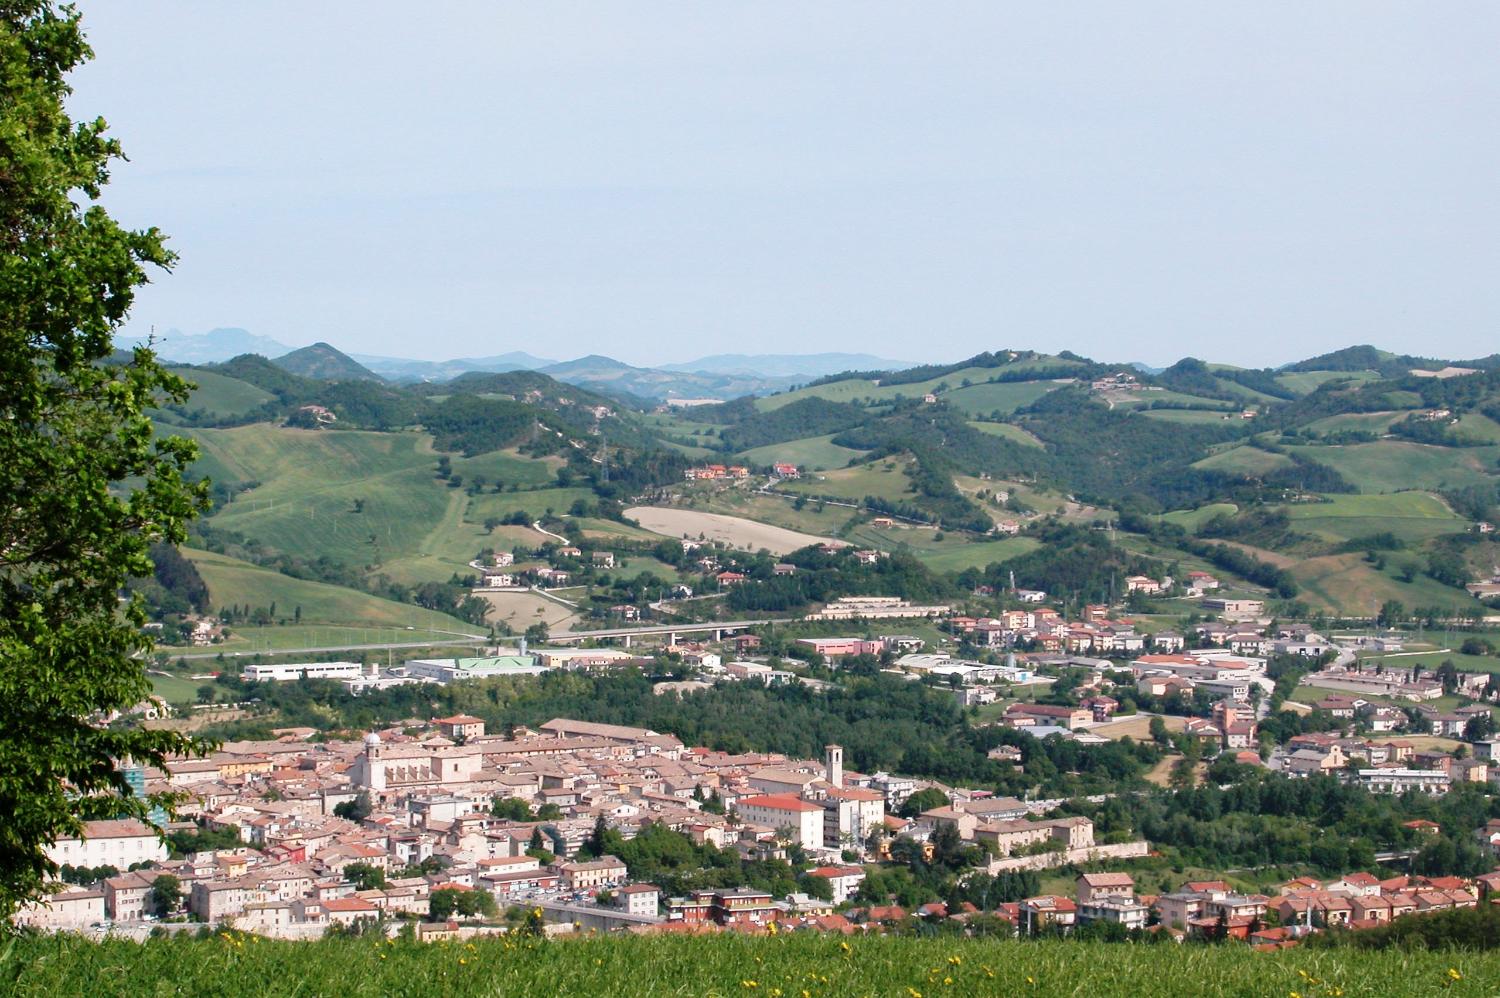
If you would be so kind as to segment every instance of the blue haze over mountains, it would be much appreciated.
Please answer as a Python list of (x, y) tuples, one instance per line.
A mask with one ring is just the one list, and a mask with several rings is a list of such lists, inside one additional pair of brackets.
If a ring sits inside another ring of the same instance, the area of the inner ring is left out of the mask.
[[(155, 348), (162, 358), (171, 362), (196, 365), (222, 362), (243, 354), (260, 354), (297, 373), (314, 374), (302, 368), (303, 359), (315, 350), (322, 358), (338, 353), (373, 375), (397, 383), (448, 381), (469, 373), (499, 373), (520, 370), (536, 370), (564, 382), (651, 399), (674, 397), (733, 397), (774, 393), (815, 378), (850, 370), (900, 370), (916, 363), (861, 353), (830, 352), (810, 354), (721, 354), (647, 369), (596, 354), (563, 362), (518, 350), (489, 356), (434, 361), (339, 351), (325, 342), (299, 348), (235, 327), (222, 327), (199, 334), (187, 334), (175, 329), (156, 335)], [(121, 338), (122, 347), (144, 341), (140, 338)]]

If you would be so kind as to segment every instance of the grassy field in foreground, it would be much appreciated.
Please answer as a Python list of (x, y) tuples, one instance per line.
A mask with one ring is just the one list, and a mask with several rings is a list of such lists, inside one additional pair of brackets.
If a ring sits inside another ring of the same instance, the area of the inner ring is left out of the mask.
[(636, 996), (881, 996), (919, 998), (941, 995), (1282, 996), (1329, 998), (1491, 995), (1500, 976), (1500, 956), (1492, 953), (1318, 951), (1303, 948), (1262, 955), (1242, 946), (1159, 945), (890, 938), (724, 936), (710, 938), (648, 937), (511, 943), (499, 940), (444, 944), (384, 943), (372, 939), (299, 943), (225, 939), (92, 943), (69, 937), (19, 940), (0, 969), (6, 993), (25, 996), (187, 994), (225, 996), (469, 996)]

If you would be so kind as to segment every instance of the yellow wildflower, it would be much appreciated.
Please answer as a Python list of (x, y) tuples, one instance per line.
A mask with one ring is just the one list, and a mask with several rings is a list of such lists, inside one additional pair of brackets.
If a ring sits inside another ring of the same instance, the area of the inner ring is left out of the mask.
[(1449, 967), (1448, 974), (1449, 978), (1456, 981), (1462, 979), (1462, 975), (1455, 968)]

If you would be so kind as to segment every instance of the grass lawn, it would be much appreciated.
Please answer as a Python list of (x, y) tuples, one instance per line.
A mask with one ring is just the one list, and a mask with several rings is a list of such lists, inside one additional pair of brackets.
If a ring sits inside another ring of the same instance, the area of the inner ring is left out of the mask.
[(1250, 445), (1244, 445), (1221, 451), (1194, 464), (1194, 468), (1255, 476), (1262, 476), (1293, 465), (1293, 461), (1285, 455), (1269, 452)]
[(1324, 434), (1346, 431), (1365, 432), (1380, 434), (1385, 434), (1393, 423), (1407, 416), (1407, 412), (1384, 411), (1382, 412), (1347, 413), (1324, 417), (1308, 424), (1308, 428)]
[(1213, 410), (1197, 408), (1191, 409), (1139, 409), (1141, 414), (1150, 418), (1167, 422), (1190, 424), (1206, 424), (1223, 425), (1231, 420), (1226, 419), (1226, 412), (1222, 410)]
[(552, 456), (540, 459), (525, 457), (513, 450), (504, 450), (468, 457), (451, 457), (454, 472), (462, 476), (465, 483), (472, 481), (477, 476), (482, 477), (491, 487), (497, 482), (502, 482), (507, 486), (515, 484), (525, 488), (534, 488), (547, 485), (555, 480), (557, 469), (564, 466), (562, 459)]
[(1288, 372), (1276, 376), (1276, 381), (1290, 391), (1303, 395), (1310, 393), (1326, 382), (1337, 380), (1353, 380), (1362, 381), (1377, 380), (1382, 376), (1372, 371), (1305, 371), (1301, 372)]
[(913, 527), (877, 528), (864, 524), (845, 533), (844, 538), (855, 544), (890, 551), (907, 551), (935, 571), (960, 571), (972, 567), (982, 567), (1014, 558), (1037, 548), (1040, 542), (1028, 537), (1013, 537), (1001, 539), (973, 539), (961, 533), (945, 532), (943, 541), (936, 541), (937, 530)]
[(1228, 401), (1183, 393), (1171, 390), (1155, 391), (1142, 390), (1114, 397), (1115, 408), (1143, 408), (1149, 406), (1154, 402), (1170, 403), (1205, 410), (1215, 410), (1221, 414), (1229, 411), (1238, 412), (1238, 406)]
[(1302, 590), (1298, 597), (1312, 607), (1361, 616), (1373, 616), (1385, 600), (1401, 600), (1408, 608), (1435, 606), (1460, 610), (1481, 606), (1468, 593), (1448, 587), (1420, 573), (1415, 574), (1411, 583), (1402, 582), (1396, 575), (1399, 559), (1392, 557), (1383, 573), (1365, 560), (1362, 554), (1350, 553), (1297, 560), (1288, 569)]
[[(1077, 363), (1054, 358), (1040, 358), (1033, 361), (1021, 361), (998, 368), (964, 368), (942, 376), (916, 383), (881, 385), (866, 379), (850, 379), (818, 385), (757, 399), (756, 404), (761, 411), (770, 411), (804, 398), (818, 397), (836, 401), (850, 401), (889, 402), (899, 398), (919, 398), (930, 393), (940, 393), (946, 398), (964, 391), (963, 383), (966, 379), (972, 383), (970, 389), (989, 386), (986, 381), (1001, 372), (1040, 368), (1054, 369), (1073, 365)], [(1048, 385), (1055, 389), (1056, 384), (1051, 381), (1003, 383), (994, 387), (1007, 388), (1011, 385)], [(966, 410), (989, 412), (998, 406), (990, 405), (984, 408)], [(949, 398), (957, 405), (960, 401)], [(1044, 389), (1036, 395), (1045, 394)]]
[(171, 368), (173, 372), (197, 386), (183, 407), (190, 412), (201, 410), (211, 417), (226, 418), (244, 416), (275, 397), (268, 392), (247, 382), (210, 371), (179, 368)]
[[(183, 552), (198, 568), (208, 586), (212, 605), (218, 607), (234, 604), (253, 607), (268, 607), (275, 602), (278, 616), (292, 618), (297, 607), (301, 608), (301, 621), (304, 626), (344, 625), (359, 629), (381, 627), (415, 627), (476, 633), (475, 627), (448, 615), (341, 587), (314, 581), (294, 579), (277, 572), (218, 554), (184, 548)], [(298, 629), (289, 626), (259, 629), (281, 634)], [(340, 640), (331, 643), (352, 643)], [(284, 647), (298, 646), (293, 642)]]
[(586, 517), (582, 518), (567, 517), (569, 521), (581, 527), (585, 536), (606, 541), (611, 539), (656, 541), (661, 540), (660, 536), (632, 525), (613, 520)]
[(821, 536), (840, 536), (843, 528), (858, 515), (853, 508), (828, 505), (809, 498), (800, 510), (795, 507), (796, 500), (772, 495), (757, 494), (737, 489), (721, 489), (701, 495), (690, 504), (691, 508), (740, 517), (788, 529)]
[(1054, 380), (976, 384), (966, 388), (960, 387), (945, 393), (941, 396), (943, 400), (967, 413), (977, 416), (987, 416), (996, 412), (1007, 415), (1033, 402), (1062, 386)]
[(171, 704), (188, 704), (196, 701), (198, 688), (205, 685), (208, 681), (192, 680), (184, 676), (171, 675), (167, 676), (148, 674), (154, 694), (161, 697)]
[(591, 489), (580, 487), (556, 487), (527, 491), (482, 494), (471, 499), (466, 517), (473, 522), (480, 523), (492, 516), (504, 517), (518, 511), (526, 512), (531, 519), (539, 519), (550, 510), (559, 515), (566, 514), (576, 501), (581, 500), (592, 503), (596, 498)]
[(843, 468), (854, 461), (862, 458), (869, 452), (840, 446), (832, 443), (832, 434), (763, 446), (746, 451), (739, 455), (739, 459), (754, 465), (765, 466), (780, 462), (790, 463), (812, 471)]
[[(439, 459), (427, 434), (301, 430), (259, 425), (229, 429), (192, 429), (203, 453), (195, 469), (223, 482), (261, 482), (212, 514), (210, 525), (258, 540), (274, 549), (310, 560), (322, 557), (353, 567), (380, 570), (403, 582), (445, 581), (493, 539), (481, 526), (483, 519), (521, 509), (539, 516), (550, 506), (563, 513), (576, 498), (591, 498), (587, 489), (559, 489), (481, 494), (471, 498), (464, 489), (452, 489), (433, 475)], [(449, 456), (455, 472), (472, 482), (476, 475), (491, 483), (526, 486), (550, 482), (555, 476), (557, 459), (531, 460), (508, 450), (467, 458)]]
[(1160, 518), (1165, 522), (1177, 524), (1191, 533), (1195, 531), (1204, 523), (1220, 515), (1232, 515), (1238, 512), (1238, 505), (1231, 503), (1213, 503), (1191, 510), (1180, 510), (1163, 514)]
[(1315, 534), (1336, 542), (1388, 531), (1410, 544), (1417, 545), (1436, 536), (1465, 531), (1469, 523), (1455, 514), (1442, 499), (1429, 493), (1412, 491), (1386, 494), (1356, 495), (1341, 494), (1326, 496), (1327, 502), (1290, 504), (1284, 507), (1298, 530)]
[(907, 457), (893, 457), (811, 476), (785, 484), (784, 489), (811, 495), (825, 495), (858, 502), (868, 495), (895, 501), (908, 501), (911, 497), (911, 483), (905, 471), (913, 462)]
[(969, 422), (969, 426), (988, 434), (1003, 437), (1019, 444), (1040, 449), (1044, 448), (1044, 443), (1028, 431), (1014, 424), (976, 420)]
[(1362, 660), (1368, 662), (1384, 662), (1388, 670), (1410, 669), (1416, 664), (1420, 664), (1425, 668), (1433, 669), (1450, 660), (1460, 672), (1500, 672), (1500, 657), (1467, 655), (1457, 651), (1463, 640), (1463, 635), (1455, 633), (1447, 636), (1442, 646), (1449, 651), (1434, 650), (1417, 654), (1408, 653), (1379, 656), (1361, 656)]
[(1462, 416), (1451, 432), (1461, 436), (1474, 438), (1486, 441), (1492, 444), (1500, 444), (1500, 424), (1482, 413), (1469, 413)]
[(1500, 446), (1472, 448), (1451, 448), (1393, 440), (1383, 440), (1378, 442), (1340, 446), (1303, 446), (1291, 448), (1297, 454), (1334, 468), (1363, 493), (1397, 492), (1412, 489), (1435, 489), (1494, 484), (1495, 478), (1492, 472), (1500, 455)]

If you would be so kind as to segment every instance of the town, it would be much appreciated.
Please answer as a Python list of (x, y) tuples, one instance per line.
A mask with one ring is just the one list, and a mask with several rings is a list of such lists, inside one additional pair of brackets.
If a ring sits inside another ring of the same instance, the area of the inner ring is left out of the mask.
[[(1173, 881), (1149, 838), (1107, 834), (1066, 799), (949, 783), (922, 774), (856, 771), (834, 743), (816, 759), (688, 745), (671, 732), (558, 717), (498, 732), (470, 713), (382, 726), (359, 737), (335, 738), (307, 726), (275, 729), (270, 740), (228, 740), (212, 755), (129, 772), (141, 791), (181, 795), (165, 838), (138, 820), (99, 821), (50, 850), (64, 882), (17, 918), (38, 928), (133, 934), (206, 925), (295, 940), (373, 928), (432, 940), (519, 931), (529, 918), (542, 933), (751, 931), (902, 932), (922, 924), (1009, 934), (1152, 933), (1283, 948), (1324, 930), (1375, 927), (1401, 916), (1476, 906), (1500, 894), (1500, 873), (1397, 873), (1440, 828), (1427, 818), (1402, 822), (1413, 848), (1375, 857), (1386, 869), (1349, 869), (1332, 878), (1293, 876), (1258, 893), (1209, 876)], [(1171, 788), (1203, 784), (1208, 761), (1279, 780), (1330, 780), (1396, 801), (1492, 790), (1500, 781), (1493, 674), (1387, 666), (1405, 645), (1400, 632), (1318, 633), (1305, 623), (1277, 624), (1259, 600), (1221, 597), (1214, 577), (1196, 571), (1186, 580), (1191, 625), (1138, 627), (1123, 604), (1067, 609), (1040, 590), (978, 588), (973, 598), (1010, 606), (991, 617), (890, 596), (838, 596), (801, 617), (827, 633), (777, 641), (778, 655), (767, 654), (770, 625), (752, 621), (636, 624), (583, 644), (495, 646), (479, 657), (417, 658), (386, 667), (354, 661), (252, 662), (239, 678), (248, 692), (321, 683), (352, 704), (401, 688), (457, 689), (567, 675), (652, 674), (656, 696), (680, 698), (735, 684), (825, 696), (862, 675), (916, 686), (950, 701), (975, 728), (1004, 733), (987, 757), (1023, 780), (1031, 745), (1072, 744), (1081, 752), (1141, 742), (1158, 746)], [(829, 544), (758, 573), (746, 555), (715, 544), (682, 544), (719, 583), (753, 587), (820, 558), (869, 566), (881, 556)], [(888, 869), (948, 869), (948, 888), (889, 890)], [(1473, 847), (1493, 861), (1500, 849), (1500, 818), (1467, 830)], [(1130, 577), (1126, 592), (1183, 590), (1174, 580)], [(754, 871), (739, 882), (693, 875), (702, 868)], [(560, 558), (603, 563), (574, 549)], [(1122, 794), (1084, 794), (1096, 806)]]

